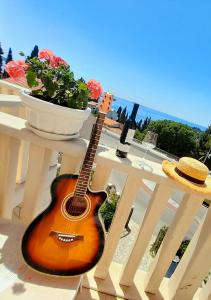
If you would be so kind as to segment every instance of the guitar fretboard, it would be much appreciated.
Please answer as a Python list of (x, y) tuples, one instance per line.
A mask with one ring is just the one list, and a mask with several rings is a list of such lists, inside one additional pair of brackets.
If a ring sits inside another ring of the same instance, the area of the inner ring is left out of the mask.
[(81, 196), (83, 197), (86, 193), (89, 181), (90, 175), (91, 174), (94, 161), (99, 141), (104, 121), (105, 117), (105, 113), (99, 113), (97, 119), (96, 124), (94, 125), (89, 144), (82, 166), (80, 174), (78, 178), (75, 190), (74, 196)]

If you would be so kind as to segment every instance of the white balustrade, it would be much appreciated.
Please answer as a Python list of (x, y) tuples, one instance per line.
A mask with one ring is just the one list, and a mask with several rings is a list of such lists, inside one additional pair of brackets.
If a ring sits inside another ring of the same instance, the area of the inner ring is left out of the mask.
[(152, 266), (146, 278), (145, 283), (146, 291), (151, 293), (155, 293), (157, 292), (162, 280), (166, 273), (186, 233), (189, 227), (192, 223), (195, 215), (202, 204), (203, 200), (204, 199), (194, 194), (190, 195), (186, 194), (180, 206), (177, 211), (173, 221), (168, 230), (160, 248), (156, 256)]
[[(204, 198), (204, 194), (196, 193), (167, 177), (163, 172), (160, 164), (150, 161), (151, 171), (144, 170), (139, 168), (140, 158), (129, 154), (128, 159), (121, 159), (115, 156), (115, 149), (99, 146), (98, 153), (95, 161), (96, 167), (92, 182), (92, 190), (101, 190), (106, 188), (112, 170), (123, 172), (127, 176), (109, 232), (106, 238), (105, 249), (102, 257), (96, 268), (92, 273), (92, 279), (87, 285), (96, 287), (96, 281), (105, 282), (104, 289), (109, 293), (115, 293), (119, 296), (129, 299), (156, 299), (161, 299), (159, 295), (162, 294), (163, 299), (185, 300), (198, 299), (202, 300), (211, 299), (210, 280), (203, 288), (199, 289), (203, 279), (211, 268), (211, 240), (209, 232), (211, 225), (211, 212), (209, 208), (202, 224), (200, 224), (173, 276), (168, 281), (164, 278), (167, 270), (187, 231), (202, 204)], [(28, 223), (40, 212), (42, 199), (47, 196), (46, 201), (50, 201), (49, 187), (52, 179), (56, 174), (57, 165), (50, 176), (49, 170), (54, 167), (49, 168), (52, 164), (52, 157), (55, 152), (62, 153), (60, 174), (69, 173), (78, 173), (86, 151), (87, 141), (83, 139), (78, 139), (70, 141), (54, 141), (41, 138), (27, 129), (25, 125), (25, 120), (16, 116), (0, 112), (0, 209), (1, 215), (7, 218), (11, 218), (15, 203), (14, 199), (17, 192), (16, 180), (21, 172), (21, 166), (18, 162), (19, 150), (25, 142), (28, 146), (29, 152), (27, 172), (24, 176), (24, 194), (18, 196), (21, 202), (20, 222)], [(109, 270), (115, 270), (112, 260), (133, 204), (140, 189), (148, 193), (151, 197), (142, 222), (139, 226), (136, 240), (130, 247), (130, 254), (125, 264), (118, 269), (119, 274), (111, 274)], [(140, 276), (141, 282), (136, 279), (140, 274), (139, 266), (151, 239), (155, 228), (168, 204), (169, 199), (174, 190), (180, 190), (185, 194), (178, 208), (175, 207), (176, 212), (160, 248), (148, 273)], [(147, 186), (145, 179), (154, 182), (155, 188), (151, 189)], [(112, 280), (113, 275), (116, 289), (112, 290), (111, 285), (106, 283)], [(26, 156), (22, 153), (22, 168), (26, 162)], [(146, 291), (157, 295), (150, 298), (149, 294), (144, 294)], [(136, 298), (131, 298), (134, 293), (134, 285)], [(54, 166), (57, 162), (57, 158), (54, 158)], [(207, 199), (211, 200), (211, 196), (206, 196)]]

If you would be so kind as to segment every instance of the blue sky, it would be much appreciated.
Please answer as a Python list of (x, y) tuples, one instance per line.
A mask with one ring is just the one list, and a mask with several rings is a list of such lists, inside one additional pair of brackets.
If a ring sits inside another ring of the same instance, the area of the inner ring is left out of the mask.
[(105, 91), (110, 91), (120, 97), (135, 101), (147, 106), (205, 126), (211, 123), (211, 0), (200, 1), (192, 0), (98, 0), (44, 0), (1, 0), (0, 17), (0, 39), (3, 49), (7, 51), (11, 46), (15, 59), (21, 49), (28, 55), (36, 43), (40, 48), (48, 48), (68, 61), (77, 77), (82, 76), (86, 79), (96, 79), (100, 81)]

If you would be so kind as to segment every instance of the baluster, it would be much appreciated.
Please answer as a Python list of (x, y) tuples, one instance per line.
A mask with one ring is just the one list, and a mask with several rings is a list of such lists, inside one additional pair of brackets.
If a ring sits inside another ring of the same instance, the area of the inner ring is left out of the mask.
[(59, 156), (58, 152), (54, 151), (52, 151), (52, 155), (50, 163), (50, 167), (52, 167), (57, 166), (58, 162), (58, 154)]
[[(23, 183), (26, 179), (28, 165), (29, 153), (29, 149), (30, 143), (24, 140), (22, 140), (19, 152), (18, 167), (17, 175), (16, 180), (17, 183)], [(26, 117), (25, 109), (24, 107), (20, 105), (19, 108), (19, 117), (25, 119)]]
[(60, 175), (63, 174), (78, 174), (79, 172), (81, 161), (81, 157), (74, 157), (69, 155), (63, 154), (62, 157), (61, 167), (60, 171)]
[(18, 160), (18, 156), (20, 141), (14, 138), (0, 134), (0, 194), (1, 216), (7, 218), (12, 218), (12, 212), (14, 200), (14, 196), (16, 181), (16, 176)]
[(17, 106), (3, 106), (5, 107), (1, 107), (1, 112), (2, 112), (16, 116), (19, 116), (19, 107)]
[(116, 212), (113, 219), (106, 241), (105, 246), (104, 253), (97, 267), (95, 272), (95, 276), (101, 278), (106, 278), (112, 259), (125, 225), (133, 203), (137, 194), (138, 190), (140, 187), (140, 183), (141, 179), (137, 176), (130, 175), (127, 179), (126, 183), (124, 187), (123, 192), (119, 201)]
[(94, 174), (91, 187), (93, 191), (105, 190), (106, 187), (109, 180), (110, 175), (111, 171), (111, 167), (108, 161), (107, 160), (107, 164), (103, 164), (99, 162), (98, 162), (94, 171)]
[(173, 221), (168, 230), (161, 246), (146, 277), (145, 284), (145, 290), (150, 293), (157, 293), (159, 287), (161, 282), (167, 271), (182, 241), (198, 210), (202, 204), (203, 198), (194, 194), (188, 195), (190, 194), (185, 194), (184, 198), (177, 211)]
[(27, 174), (25, 190), (23, 202), (21, 212), (20, 218), (23, 223), (29, 223), (36, 215), (36, 210), (39, 206), (39, 203), (42, 197), (42, 195), (46, 186), (48, 173), (49, 171), (49, 167), (52, 155), (52, 151), (48, 149), (42, 148), (34, 144), (30, 145), (28, 170)]
[(210, 278), (204, 287), (203, 287), (199, 293), (198, 300), (211, 300), (211, 281)]
[(162, 213), (166, 206), (172, 192), (172, 188), (164, 185), (158, 185), (158, 183), (153, 192), (151, 200), (144, 217), (139, 233), (127, 262), (123, 270), (123, 273), (121, 278), (120, 283), (128, 286), (132, 284), (135, 274), (144, 255), (146, 249), (153, 233), (154, 229), (160, 218)]
[(3, 94), (10, 94), (9, 89), (6, 87), (1, 85), (1, 88), (0, 93)]
[(29, 147), (30, 143), (23, 140), (21, 142), (19, 153), (18, 164), (16, 180), (17, 183), (23, 183), (26, 179), (27, 169), (28, 165), (29, 153)]
[[(169, 293), (174, 300), (181, 300), (192, 299), (195, 293), (203, 280), (208, 273), (211, 268), (211, 235), (209, 234), (211, 226), (211, 210), (209, 207), (207, 214), (203, 223), (199, 227), (189, 245), (181, 261), (172, 277), (172, 278), (169, 284)], [(201, 290), (201, 298), (204, 292)], [(204, 297), (203, 300), (208, 299)]]

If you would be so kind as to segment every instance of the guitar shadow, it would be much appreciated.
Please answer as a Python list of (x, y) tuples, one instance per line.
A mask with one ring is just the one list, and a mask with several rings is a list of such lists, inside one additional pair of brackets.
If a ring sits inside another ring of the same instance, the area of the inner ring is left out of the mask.
[[(40, 273), (29, 268), (25, 263), (22, 257), (21, 248), (21, 243), (22, 237), (24, 233), (25, 227), (20, 224), (12, 223), (8, 221), (0, 220), (0, 241), (4, 241), (4, 242), (0, 249), (0, 264), (1, 268), (0, 279), (0, 290), (8, 288), (11, 289), (10, 293), (17, 294), (24, 294), (29, 290), (33, 289), (33, 293), (37, 292), (39, 296), (41, 289), (43, 294), (47, 291), (47, 295), (53, 292), (55, 297), (58, 292), (58, 299), (64, 295), (64, 290), (68, 290), (69, 294), (74, 296), (79, 288), (81, 279), (81, 276), (73, 277), (63, 277), (51, 276), (44, 274)], [(48, 292), (44, 287), (48, 287), (49, 288)]]
[[(10, 295), (13, 294), (19, 296), (30, 296), (30, 292), (36, 295), (37, 300), (41, 294), (43, 299), (48, 299), (50, 294), (53, 293), (55, 299), (74, 299), (80, 286), (81, 280), (81, 276), (71, 277), (63, 277), (51, 276), (35, 271), (27, 266), (22, 258), (21, 247), (21, 241), (25, 230), (25, 226), (4, 220), (0, 220), (0, 266), (1, 270), (0, 275), (0, 297), (2, 291), (6, 290)], [(83, 286), (87, 288), (92, 288), (96, 290), (107, 294), (119, 296), (124, 299), (139, 300), (164, 300), (161, 294), (153, 295), (144, 292), (144, 287), (141, 287), (143, 283), (142, 280), (135, 284), (135, 283), (128, 287), (119, 284), (119, 271), (112, 270), (105, 280), (94, 277), (94, 273), (89, 276), (86, 273), (83, 277)], [(94, 269), (89, 272), (93, 273)]]
[[(116, 299), (141, 300), (164, 300), (164, 298), (162, 294), (158, 291), (156, 295), (148, 293), (144, 291), (144, 281), (133, 282), (131, 286), (129, 287), (120, 284), (119, 281), (119, 274), (120, 276), (119, 270), (112, 267), (109, 273), (105, 279), (102, 279), (94, 277), (94, 272), (92, 271), (91, 270), (92, 276), (87, 275), (84, 275), (83, 281), (83, 285), (85, 288), (95, 290), (107, 295), (111, 295), (112, 296)], [(144, 278), (139, 278), (142, 279)]]

